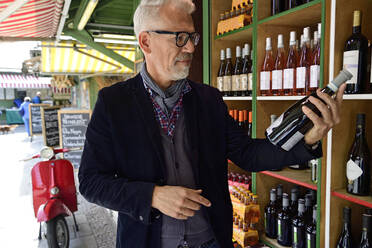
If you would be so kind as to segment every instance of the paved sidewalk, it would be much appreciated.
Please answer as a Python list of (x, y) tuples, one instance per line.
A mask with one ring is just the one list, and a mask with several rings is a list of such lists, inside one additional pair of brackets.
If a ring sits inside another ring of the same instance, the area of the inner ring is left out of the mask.
[[(47, 248), (47, 243), (44, 237), (40, 242), (38, 239), (39, 226), (34, 216), (32, 201), (32, 190), (30, 173), (33, 165), (38, 161), (34, 160), (27, 162), (19, 162), (20, 159), (27, 158), (39, 152), (43, 144), (42, 136), (34, 136), (32, 144), (26, 136), (25, 130), (23, 126), (19, 126), (14, 133), (4, 134), (0, 134), (0, 194), (1, 198), (0, 211), (0, 247), (5, 248), (32, 248), (36, 247)], [(115, 247), (116, 235), (116, 224), (110, 211), (101, 207), (87, 202), (82, 196), (78, 194), (78, 210), (75, 214), (79, 228), (78, 232), (76, 231), (72, 217), (67, 217), (67, 221), (70, 229), (70, 248), (111, 248)]]

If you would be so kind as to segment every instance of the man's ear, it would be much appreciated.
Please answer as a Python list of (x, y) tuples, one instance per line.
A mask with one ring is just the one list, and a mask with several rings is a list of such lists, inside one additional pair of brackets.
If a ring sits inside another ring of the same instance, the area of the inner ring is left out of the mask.
[(147, 54), (151, 53), (150, 42), (150, 34), (147, 32), (141, 32), (139, 35), (138, 39), (139, 45), (144, 53)]

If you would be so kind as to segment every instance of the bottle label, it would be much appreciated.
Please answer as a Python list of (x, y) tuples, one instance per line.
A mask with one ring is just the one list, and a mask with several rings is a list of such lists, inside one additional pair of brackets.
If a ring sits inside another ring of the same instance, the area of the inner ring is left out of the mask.
[(307, 236), (307, 247), (310, 248), (311, 246), (311, 235), (309, 234), (305, 235)]
[(298, 131), (291, 137), (281, 146), (282, 148), (283, 149), (287, 151), (291, 150), (293, 146), (297, 144), (304, 136), (301, 132)]
[(241, 74), (240, 77), (241, 86), (240, 90), (243, 91), (247, 91), (248, 89), (248, 75), (246, 74)]
[(284, 118), (284, 114), (281, 114), (266, 130), (266, 132), (268, 136), (271, 135), (271, 134), (274, 130), (274, 128), (278, 127), (282, 122)]
[(232, 77), (230, 76), (225, 76), (223, 77), (224, 87), (224, 91), (231, 91), (232, 89)]
[(319, 87), (320, 73), (320, 66), (318, 65), (312, 65), (310, 68), (310, 86), (311, 88), (315, 88)]
[(359, 160), (353, 161), (351, 158), (347, 163), (347, 170), (346, 174), (349, 181), (353, 181), (360, 177), (363, 173), (363, 171), (359, 166)]
[(260, 74), (260, 89), (263, 90), (270, 90), (270, 73), (272, 72), (268, 71), (262, 71)]
[(305, 88), (306, 76), (306, 67), (297, 67), (296, 70), (296, 87), (297, 89), (301, 89)]
[(233, 75), (232, 78), (232, 91), (239, 91), (241, 86), (240, 83), (240, 75)]
[(248, 73), (248, 90), (251, 91), (252, 91), (253, 87), (253, 74), (252, 73)]
[(359, 56), (359, 52), (358, 50), (355, 50), (351, 51), (346, 51), (344, 52), (343, 63), (343, 68), (347, 69), (353, 76), (353, 77), (345, 83), (349, 84), (357, 84), (358, 80), (358, 66)]
[(217, 77), (217, 86), (218, 90), (222, 92), (223, 91), (223, 87), (224, 83), (223, 77)]
[(293, 227), (293, 243), (295, 244), (299, 243), (298, 242), (297, 227)]
[(282, 232), (281, 231), (281, 222), (279, 219), (277, 222), (278, 226), (277, 224), (278, 239), (281, 239)]
[(284, 81), (283, 88), (286, 89), (293, 89), (294, 87), (294, 69), (292, 68), (288, 68), (290, 69), (284, 69)]
[(272, 72), (272, 89), (277, 89), (275, 90), (282, 89), (283, 75), (283, 70), (275, 70), (273, 71)]

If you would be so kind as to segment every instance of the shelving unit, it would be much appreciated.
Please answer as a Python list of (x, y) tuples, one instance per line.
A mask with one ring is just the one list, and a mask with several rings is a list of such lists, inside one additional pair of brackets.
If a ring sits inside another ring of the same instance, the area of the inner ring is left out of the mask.
[(252, 97), (250, 96), (243, 96), (245, 97), (241, 96), (243, 97), (223, 97), (223, 100), (228, 101), (251, 101), (252, 99)]
[[(369, 25), (372, 18), (372, 2), (364, 0), (314, 0), (308, 3), (275, 15), (271, 17), (271, 0), (255, 0), (253, 10), (253, 23), (243, 28), (216, 37), (216, 31), (219, 14), (231, 8), (231, 1), (219, 0), (209, 0), (209, 33), (211, 38), (209, 45), (209, 61), (208, 68), (210, 85), (216, 86), (220, 50), (230, 47), (235, 55), (235, 46), (249, 42), (254, 51), (253, 66), (253, 95), (249, 97), (223, 97), (229, 108), (248, 109), (253, 111), (253, 138), (265, 138), (264, 132), (270, 123), (270, 114), (279, 114), (304, 96), (259, 96), (260, 69), (264, 59), (266, 37), (272, 37), (272, 47), (276, 50), (277, 34), (284, 34), (284, 45), (287, 50), (289, 41), (289, 31), (295, 31), (299, 35), (304, 27), (309, 26), (315, 31), (317, 23), (322, 22), (321, 59), (320, 87), (329, 82), (342, 69), (343, 49), (345, 41), (351, 35), (353, 11), (357, 9), (362, 10), (362, 32), (367, 38), (372, 39), (372, 30)], [(317, 184), (311, 183), (310, 171), (298, 171), (287, 169), (278, 172), (268, 171), (257, 173), (252, 173), (252, 183), (253, 191), (258, 194), (261, 211), (268, 202), (270, 189), (280, 183), (284, 185), (284, 192), (289, 192), (294, 185), (299, 185), (305, 188), (317, 191), (318, 218), (317, 223), (317, 247), (335, 247), (336, 242), (342, 226), (342, 208), (349, 205), (352, 209), (352, 231), (355, 238), (359, 238), (361, 227), (361, 214), (366, 207), (372, 207), (372, 196), (362, 197), (346, 194), (346, 167), (347, 155), (355, 135), (355, 122), (356, 114), (360, 112), (367, 114), (366, 126), (368, 137), (368, 142), (372, 147), (372, 94), (358, 94), (356, 95), (344, 95), (341, 117), (341, 123), (328, 133), (327, 138), (323, 139), (323, 157), (320, 161)], [(263, 223), (260, 223), (261, 240), (266, 244), (272, 247), (282, 247), (274, 240), (265, 237), (263, 230)], [(230, 164), (229, 168), (233, 170), (240, 170), (234, 165)]]

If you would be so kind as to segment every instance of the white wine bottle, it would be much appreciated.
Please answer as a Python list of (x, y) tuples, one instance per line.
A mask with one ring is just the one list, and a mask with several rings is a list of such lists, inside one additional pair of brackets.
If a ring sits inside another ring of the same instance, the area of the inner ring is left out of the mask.
[[(320, 111), (308, 100), (308, 95), (302, 99), (293, 105), (288, 109), (271, 125), (267, 128), (265, 133), (270, 142), (275, 145), (280, 147), (285, 150), (288, 151), (294, 146), (303, 138), (307, 131), (311, 129), (313, 125), (312, 121), (304, 114), (302, 110), (302, 106), (305, 106), (309, 108), (321, 117)], [(336, 93), (340, 85), (348, 80), (351, 80), (352, 74), (345, 69), (339, 73), (333, 81), (329, 83), (326, 87), (321, 90), (322, 92), (332, 96)], [(309, 95), (321, 99), (315, 93)]]

